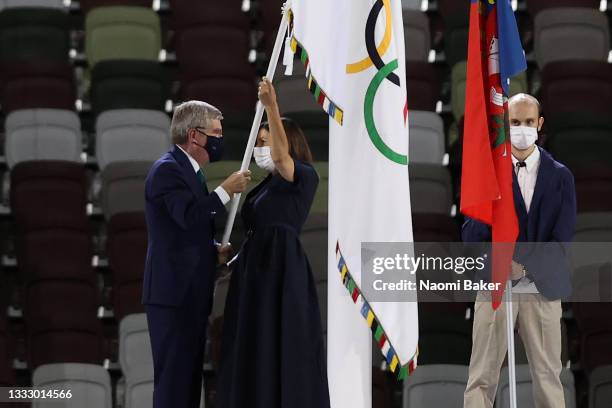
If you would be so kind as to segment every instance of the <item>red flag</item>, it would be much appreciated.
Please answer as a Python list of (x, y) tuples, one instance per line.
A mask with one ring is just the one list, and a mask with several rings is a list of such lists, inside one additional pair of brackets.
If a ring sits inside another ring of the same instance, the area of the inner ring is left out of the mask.
[(492, 282), (499, 283), (498, 290), (493, 291), (493, 308), (499, 307), (510, 271), (515, 242), (518, 234), (518, 224), (513, 201), (511, 149), (507, 116), (507, 100), (500, 74), (500, 41), (498, 33), (498, 6), (490, 1), (471, 0), (466, 95), (463, 142), (462, 178), (461, 185), (461, 213), (482, 222), (491, 225), (493, 246), (492, 257)]

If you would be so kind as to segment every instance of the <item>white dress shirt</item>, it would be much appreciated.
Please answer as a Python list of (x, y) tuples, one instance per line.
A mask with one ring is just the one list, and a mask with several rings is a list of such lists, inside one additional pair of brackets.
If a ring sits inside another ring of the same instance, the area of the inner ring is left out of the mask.
[[(223, 187), (218, 186), (214, 191), (220, 199), (223, 205), (225, 205), (230, 201), (230, 197)], [(197, 161), (188, 153), (182, 148), (178, 145), (175, 145), (186, 155), (194, 169), (194, 172), (196, 173), (201, 169)]]
[[(536, 184), (540, 161), (540, 152), (537, 146), (534, 150), (525, 160), (525, 167), (519, 167), (516, 166), (519, 161), (512, 155), (513, 168), (517, 176), (517, 180), (525, 205), (527, 212), (529, 212)], [(512, 289), (514, 293), (539, 293), (534, 283), (524, 276)]]

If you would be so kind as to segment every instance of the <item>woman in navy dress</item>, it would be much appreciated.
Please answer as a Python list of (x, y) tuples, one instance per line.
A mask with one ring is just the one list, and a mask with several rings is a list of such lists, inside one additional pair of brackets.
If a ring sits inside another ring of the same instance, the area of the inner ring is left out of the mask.
[(318, 176), (311, 164), (311, 153), (303, 133), (292, 121), (280, 117), (274, 89), (270, 82), (264, 78), (259, 87), (259, 97), (265, 108), (269, 124), (260, 129), (254, 153), (257, 165), (271, 173), (247, 195), (241, 213), (247, 232), (247, 239), (234, 263), (225, 309), (216, 403), (216, 408), (330, 408), (324, 341), (315, 285), (310, 266), (299, 239), (301, 229), (308, 215), (318, 184)]

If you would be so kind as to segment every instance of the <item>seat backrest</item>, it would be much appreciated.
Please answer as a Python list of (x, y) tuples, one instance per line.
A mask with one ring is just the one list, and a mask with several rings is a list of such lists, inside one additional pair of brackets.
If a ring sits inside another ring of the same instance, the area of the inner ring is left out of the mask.
[(161, 46), (161, 31), (159, 17), (154, 10), (142, 7), (122, 6), (99, 7), (88, 13), (85, 20), (85, 32), (86, 38), (85, 51), (90, 67), (103, 60), (124, 59), (151, 60), (157, 62)]
[(106, 111), (100, 114), (96, 121), (96, 156), (98, 165), (102, 171), (110, 163), (122, 161), (148, 161), (153, 162), (170, 148), (170, 119), (165, 112), (149, 110), (122, 109)]
[(126, 378), (126, 381), (130, 381), (136, 373), (151, 368), (153, 364), (153, 360), (146, 314), (142, 313), (140, 314), (134, 314), (126, 316), (122, 319), (119, 325), (119, 360), (122, 372)]
[(411, 202), (411, 208), (414, 213), (435, 213), (449, 215), (453, 203), (451, 177), (448, 168), (441, 165), (421, 163), (411, 163), (409, 167)]
[(576, 242), (612, 242), (612, 213), (606, 212), (589, 212), (585, 213), (579, 213), (577, 216), (574, 240)]
[(545, 9), (572, 7), (580, 7), (596, 9), (600, 8), (600, 0), (527, 0), (527, 9), (531, 16), (534, 17), (541, 11)]
[(422, 110), (435, 111), (437, 102), (440, 98), (440, 85), (434, 65), (421, 61), (416, 61), (406, 60), (407, 94), (408, 106), (410, 110)]
[(126, 383), (124, 407), (127, 408), (136, 408), (153, 407), (153, 392), (154, 384), (153, 367), (151, 367), (138, 370), (130, 379), (126, 379)]
[(610, 45), (610, 36), (607, 17), (597, 9), (571, 7), (567, 8), (553, 8), (540, 11), (534, 19), (534, 49), (537, 63), (541, 70), (550, 62), (562, 60), (594, 60), (607, 61)]
[(69, 47), (69, 19), (67, 14), (60, 10), (52, 8), (8, 8), (0, 12), (0, 62), (31, 62), (35, 63), (40, 61), (67, 62)]
[(65, 7), (63, 0), (0, 0), (0, 10), (8, 8), (28, 8), (32, 7), (37, 8), (47, 8), (64, 9)]
[(409, 110), (409, 161), (412, 163), (423, 163), (442, 164), (445, 153), (445, 145), (444, 126), (442, 118), (434, 112)]
[(459, 408), (463, 407), (463, 394), (467, 385), (468, 375), (468, 367), (457, 365), (422, 365), (404, 381), (403, 404), (403, 408), (422, 407), (436, 407)]
[(106, 250), (109, 261), (109, 265), (113, 274), (113, 285), (120, 285), (137, 281), (142, 280), (147, 247), (147, 227), (144, 213), (140, 212), (126, 212), (119, 213), (110, 218), (107, 229), (107, 246)]
[(80, 0), (79, 5), (83, 14), (86, 14), (94, 8), (98, 7), (121, 6), (132, 6), (145, 7), (152, 8), (152, 0)]
[(408, 9), (409, 10), (420, 10), (421, 8), (422, 0), (402, 0), (401, 3), (404, 10)]
[(248, 29), (248, 14), (242, 11), (242, 0), (227, 0), (222, 2), (218, 2), (213, 0), (170, 0), (174, 27), (178, 30), (194, 25), (211, 25), (234, 26), (246, 30)]
[(59, 160), (80, 162), (82, 150), (82, 137), (78, 115), (74, 112), (54, 109), (15, 110), (7, 116), (5, 124), (6, 137), (5, 142), (5, 153), (8, 166), (12, 167), (19, 162), (33, 160)]
[[(530, 408), (536, 406), (533, 400), (532, 381), (529, 365), (525, 364), (516, 365), (517, 401), (517, 406), (524, 408)], [(576, 393), (574, 383), (574, 377), (570, 369), (563, 367), (560, 378), (563, 388), (565, 400), (565, 408), (576, 408)], [(504, 367), (501, 372), (496, 399), (496, 407), (503, 408), (510, 408), (509, 395), (509, 382), (508, 367)]]
[(282, 78), (278, 83), (276, 87), (278, 98), (278, 102), (282, 109), (283, 113), (292, 112), (321, 112), (322, 109), (316, 102), (307, 87), (307, 82), (306, 78), (298, 76), (293, 76), (289, 78)]
[(596, 367), (589, 376), (589, 408), (607, 408), (612, 400), (612, 365)]
[[(108, 373), (102, 366), (74, 363), (62, 363), (60, 364), (51, 364), (39, 366), (34, 372), (32, 378), (32, 383), (34, 387), (48, 387), (54, 389), (72, 390), (72, 397), (69, 401), (72, 406), (78, 406), (92, 408), (112, 408), (112, 393), (110, 377)], [(32, 408), (40, 408), (44, 407), (49, 403), (45, 400), (35, 400), (32, 404)]]
[(427, 61), (431, 45), (431, 36), (429, 26), (429, 20), (426, 13), (418, 10), (404, 9), (402, 13), (403, 17), (404, 31), (405, 52), (407, 60)]
[(150, 162), (115, 162), (106, 166), (101, 174), (102, 178), (101, 205), (104, 216), (108, 220), (115, 214), (126, 212), (144, 211), (145, 204), (144, 199), (144, 188), (145, 180), (152, 163)]

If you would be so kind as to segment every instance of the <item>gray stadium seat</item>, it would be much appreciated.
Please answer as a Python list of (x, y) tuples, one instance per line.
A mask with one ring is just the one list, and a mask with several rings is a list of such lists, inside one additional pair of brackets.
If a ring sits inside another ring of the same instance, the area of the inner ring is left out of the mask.
[(130, 109), (115, 110), (105, 111), (98, 116), (96, 123), (96, 156), (99, 167), (103, 170), (109, 163), (121, 161), (155, 161), (170, 148), (170, 120), (164, 112), (150, 110)]
[(429, 26), (429, 21), (426, 13), (419, 10), (412, 10), (404, 9), (403, 12), (404, 38), (405, 44), (405, 56), (406, 60), (427, 61), (431, 45), (431, 36)]
[(131, 379), (126, 379), (125, 387), (125, 399), (124, 408), (149, 408), (153, 406), (154, 373), (152, 367), (149, 369), (142, 369), (135, 371)]
[(612, 399), (612, 366), (608, 365), (609, 366), (601, 366), (594, 369), (589, 376), (589, 408), (608, 408)]
[[(516, 365), (517, 401), (517, 406), (524, 408), (530, 408), (535, 407), (533, 399), (531, 373), (528, 365), (522, 364)], [(576, 395), (573, 375), (570, 369), (564, 368), (561, 373), (560, 378), (564, 389), (565, 405), (566, 408), (576, 408)], [(496, 398), (495, 404), (497, 408), (510, 408), (509, 395), (508, 367), (504, 367), (501, 372)]]
[(5, 142), (5, 153), (8, 166), (11, 167), (20, 162), (32, 160), (58, 160), (80, 162), (82, 150), (82, 137), (79, 118), (75, 112), (53, 109), (14, 110), (7, 116), (5, 126), (6, 135)]
[(137, 314), (132, 314), (125, 317), (121, 320), (119, 327), (119, 360), (122, 371), (128, 382), (135, 373), (148, 369), (153, 371), (153, 361), (146, 314), (141, 313)]
[(607, 61), (610, 45), (610, 34), (606, 15), (598, 10), (587, 8), (551, 8), (539, 12), (534, 19), (534, 48), (537, 65), (542, 69), (548, 62), (563, 60), (596, 60)]
[(0, 0), (0, 10), (8, 8), (15, 8), (32, 7), (64, 9), (65, 8), (63, 0)]
[(450, 214), (453, 202), (451, 178), (448, 168), (441, 165), (418, 163), (411, 163), (409, 167), (411, 205), (413, 213), (433, 213), (449, 215)]
[(442, 118), (437, 113), (426, 111), (409, 111), (409, 126), (410, 130), (409, 139), (409, 163), (421, 163), (442, 164), (445, 153), (445, 145), (444, 126)]
[(102, 182), (101, 201), (101, 206), (105, 219), (108, 220), (117, 213), (137, 211), (144, 211), (145, 204), (144, 199), (144, 182), (152, 163), (148, 162), (116, 162), (108, 165), (101, 173)]
[(307, 80), (305, 76), (305, 68), (301, 61), (296, 58), (293, 65), (293, 72), (291, 76), (284, 76), (285, 67), (281, 64), (277, 67), (277, 73), (275, 82), (275, 86), (279, 105), (282, 109), (282, 113), (291, 112), (319, 112), (323, 109), (318, 105), (313, 96), (308, 89)]
[(69, 399), (47, 400), (38, 400), (32, 403), (33, 408), (55, 407), (60, 408), (112, 408), (112, 400), (111, 382), (109, 374), (102, 366), (76, 363), (59, 363), (39, 366), (33, 373), (32, 382), (33, 387), (46, 387), (59, 390), (71, 390), (73, 397)]
[(413, 10), (420, 10), (421, 6), (422, 0), (402, 0), (401, 3), (404, 10), (408, 9)]
[(403, 402), (403, 408), (437, 408), (441, 407), (450, 408), (463, 408), (463, 395), (467, 384), (468, 376), (468, 367), (459, 365), (424, 365), (419, 367), (404, 381)]

